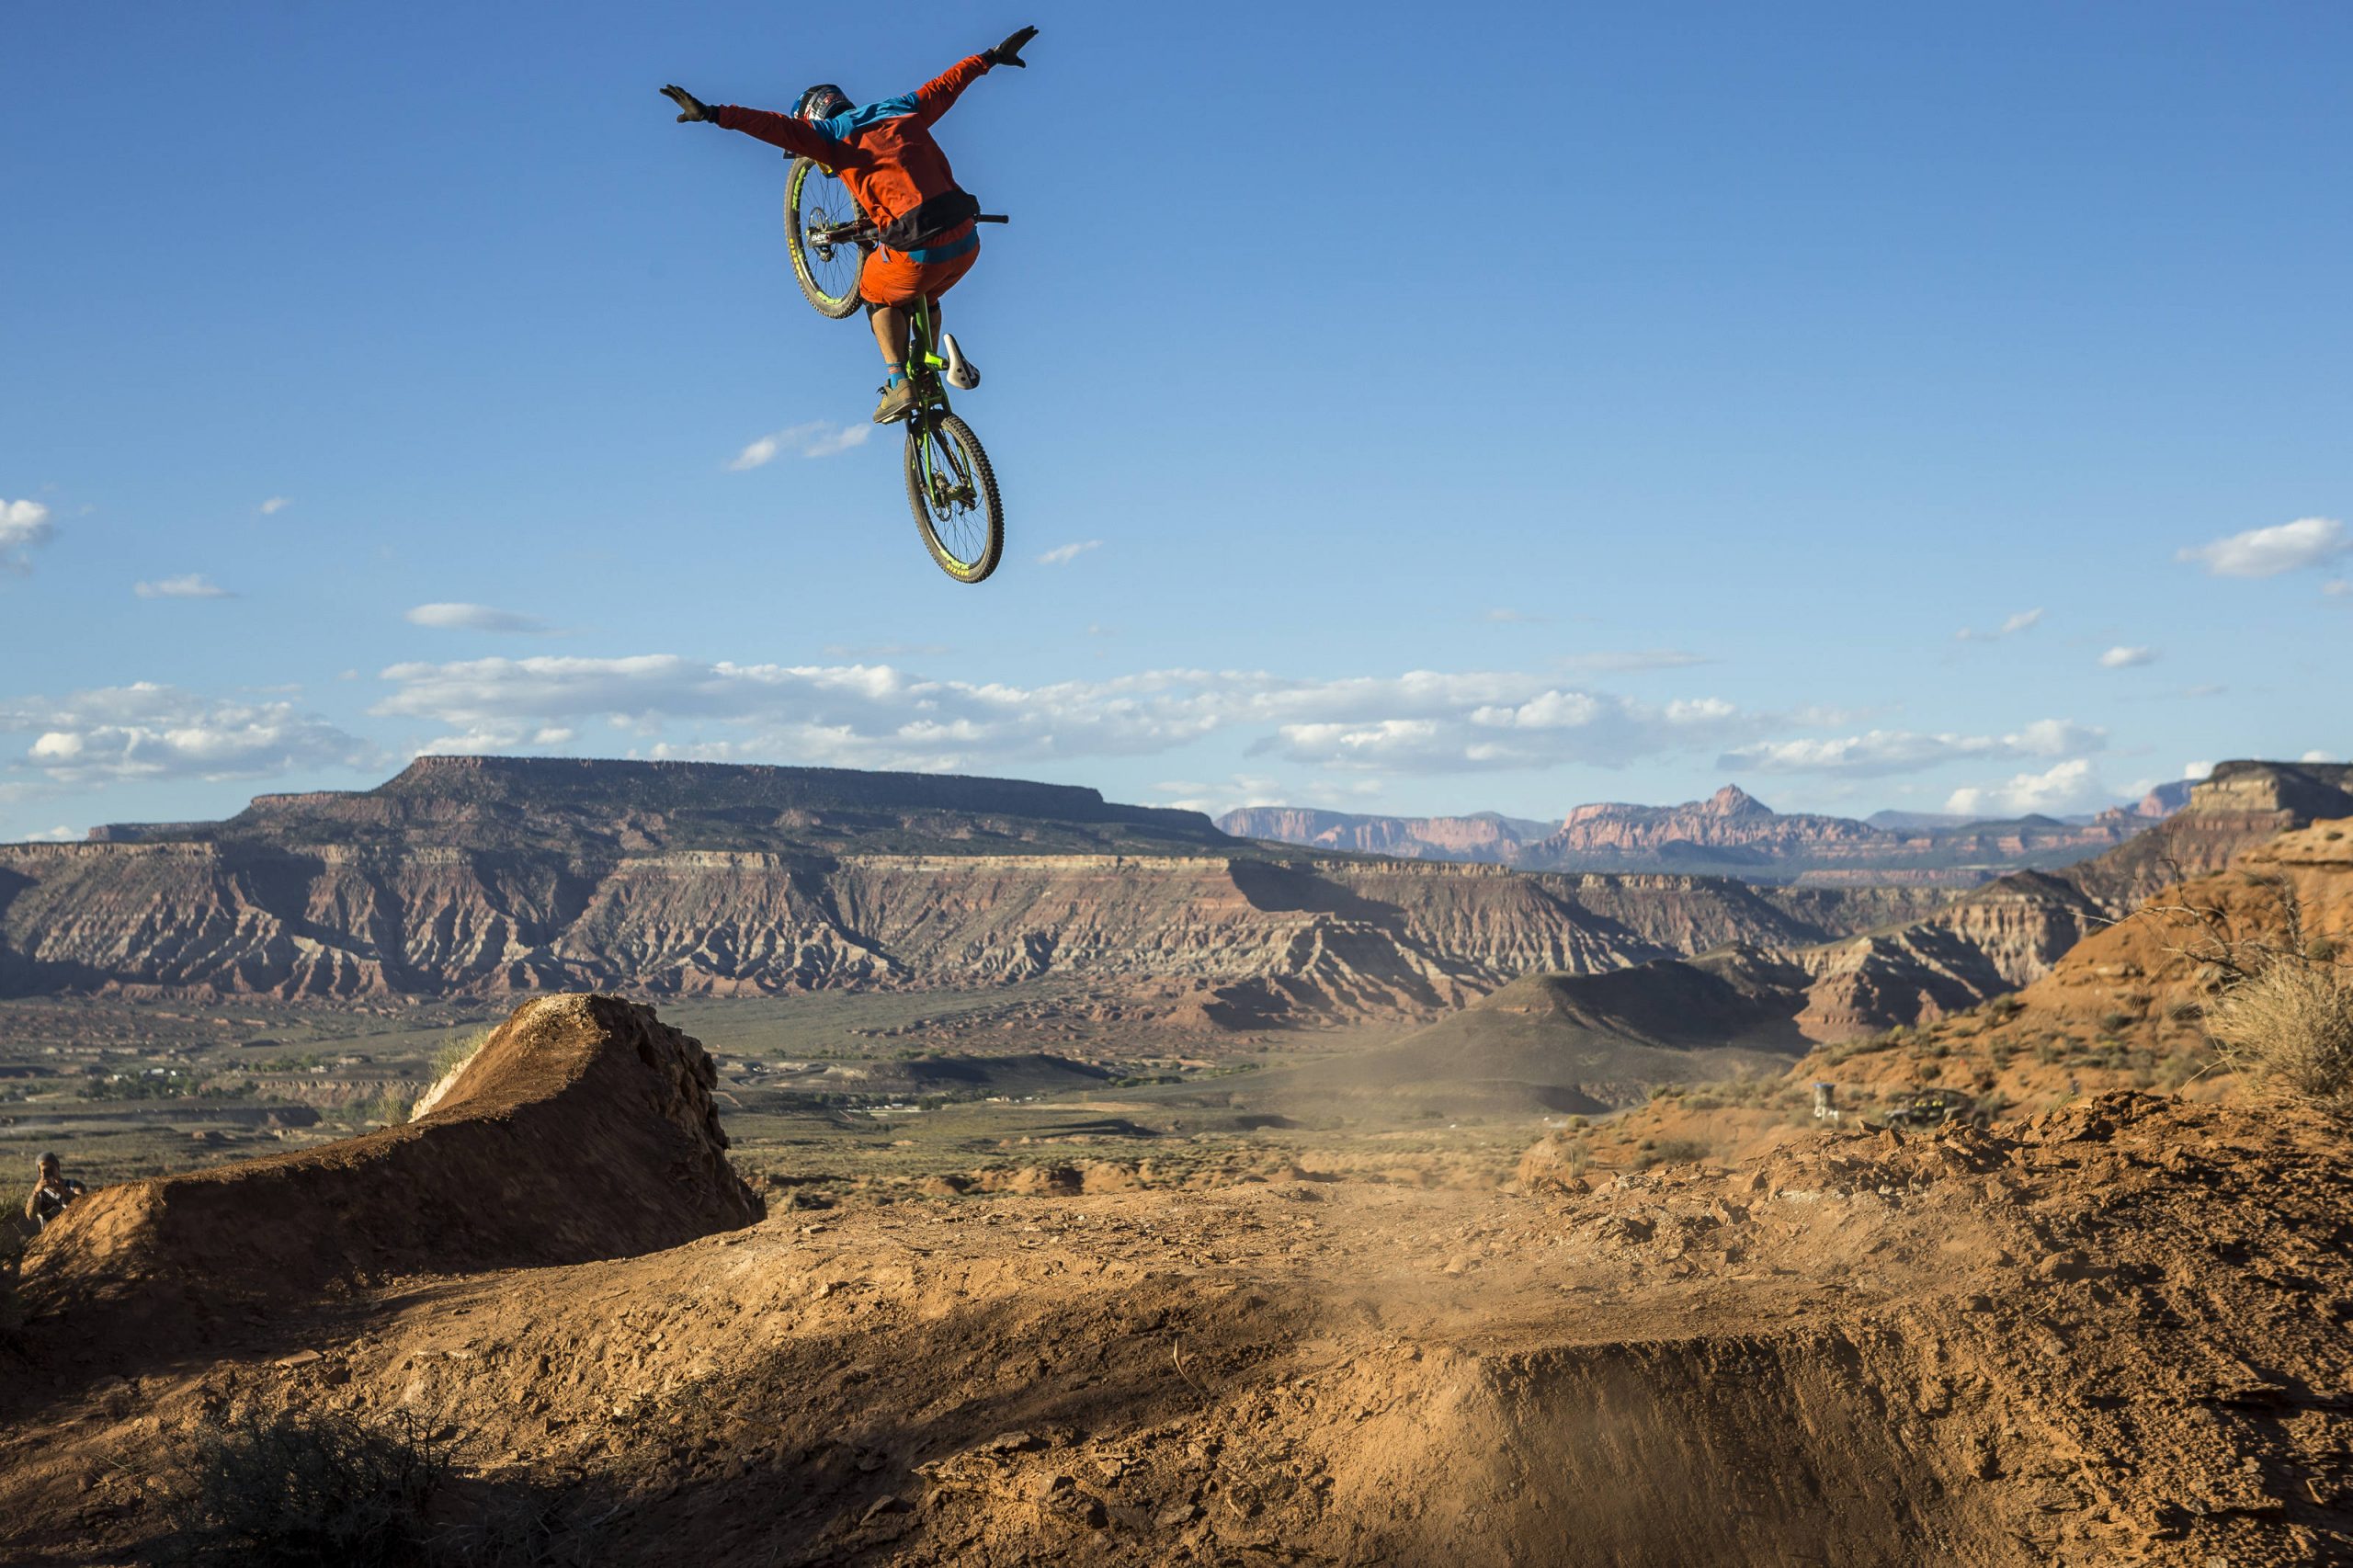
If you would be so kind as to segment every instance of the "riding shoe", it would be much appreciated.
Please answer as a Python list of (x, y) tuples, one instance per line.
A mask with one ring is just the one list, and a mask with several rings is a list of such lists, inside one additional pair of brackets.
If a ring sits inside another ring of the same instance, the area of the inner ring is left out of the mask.
[(981, 376), (979, 369), (965, 358), (953, 334), (942, 334), (941, 346), (945, 362), (944, 380), (960, 390), (970, 391), (980, 385)]
[(882, 389), (881, 398), (873, 415), (873, 422), (878, 425), (892, 423), (906, 416), (915, 403), (916, 395), (912, 380), (902, 380)]

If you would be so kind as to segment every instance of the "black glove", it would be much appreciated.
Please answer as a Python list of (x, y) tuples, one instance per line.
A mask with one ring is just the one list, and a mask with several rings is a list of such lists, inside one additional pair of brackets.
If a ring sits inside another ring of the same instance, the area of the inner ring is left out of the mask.
[(673, 100), (681, 110), (677, 117), (679, 122), (713, 120), (714, 117), (707, 107), (683, 87), (672, 84), (660, 89), (661, 93)]
[(1021, 28), (1006, 38), (1001, 44), (983, 52), (982, 57), (990, 66), (1006, 65), (1026, 68), (1026, 62), (1019, 58), (1019, 52), (1035, 37), (1039, 30), (1035, 26)]

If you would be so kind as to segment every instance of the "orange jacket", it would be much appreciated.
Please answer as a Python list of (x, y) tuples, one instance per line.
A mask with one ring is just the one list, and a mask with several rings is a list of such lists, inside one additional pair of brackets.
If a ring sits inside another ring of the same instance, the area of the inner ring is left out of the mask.
[(961, 61), (912, 93), (862, 106), (822, 121), (729, 105), (711, 110), (715, 122), (824, 165), (839, 175), (867, 218), (881, 225), (912, 213), (926, 200), (958, 189), (949, 163), (928, 129), (990, 65), (977, 53)]

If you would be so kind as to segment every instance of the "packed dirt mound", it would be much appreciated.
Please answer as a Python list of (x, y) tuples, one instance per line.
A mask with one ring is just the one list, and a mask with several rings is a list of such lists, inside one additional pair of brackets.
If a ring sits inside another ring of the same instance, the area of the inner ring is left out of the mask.
[[(2012, 1135), (1961, 1127), (1929, 1138), (1884, 1134), (1807, 1139), (1729, 1173), (1688, 1167), (1614, 1181), (1560, 1210), (1586, 1256), (1615, 1263), (1624, 1281), (1674, 1278), (1701, 1290), (1778, 1277), (1848, 1293), (1860, 1310), (1847, 1322), (1762, 1336), (1730, 1389), (1652, 1385), (1648, 1403), (1688, 1398), (1698, 1410), (1754, 1404), (1756, 1382), (1785, 1387), (1801, 1417), (1790, 1434), (1796, 1460), (1836, 1437), (1852, 1474), (1913, 1547), (1887, 1539), (1887, 1560), (2234, 1562), (2341, 1561), (2353, 1547), (2353, 1498), (2343, 1487), (2345, 1445), (2353, 1431), (2343, 1392), (2353, 1370), (2353, 1266), (2341, 1243), (2353, 1212), (2353, 1166), (2344, 1127), (2302, 1110), (2265, 1115), (2114, 1093), (2025, 1123)], [(1828, 1560), (1871, 1561), (1859, 1542)]]
[[(2117, 1094), (2005, 1132), (1822, 1135), (1733, 1169), (1688, 1165), (1530, 1197), (1296, 1182), (1200, 1192), (920, 1200), (762, 1225), (648, 1256), (448, 1283), (251, 1332), (208, 1364), (97, 1382), (98, 1369), (21, 1384), (0, 1427), (0, 1556), (30, 1563), (125, 1560), (157, 1538), (154, 1452), (207, 1411), (339, 1413), (453, 1434), (460, 1465), (544, 1521), (546, 1562), (1044, 1563), (1911, 1564), (2325, 1562), (2353, 1554), (2353, 1491), (2346, 1485), (2353, 1381), (2353, 1159), (2336, 1124)], [(36, 1327), (35, 1363), (68, 1366), (69, 1323)]]
[(85, 1302), (178, 1286), (198, 1296), (278, 1296), (317, 1290), (330, 1281), (574, 1262), (647, 1252), (756, 1221), (765, 1210), (730, 1165), (711, 1100), (713, 1064), (699, 1043), (658, 1021), (650, 1008), (602, 995), (559, 995), (521, 1006), (443, 1090), (438, 1107), (416, 1121), (321, 1147), (97, 1191), (41, 1234), (28, 1256), (28, 1294)]

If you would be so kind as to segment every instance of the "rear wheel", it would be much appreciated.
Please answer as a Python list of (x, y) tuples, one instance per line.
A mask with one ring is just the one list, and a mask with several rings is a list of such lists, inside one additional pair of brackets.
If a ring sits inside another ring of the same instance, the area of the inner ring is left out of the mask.
[(845, 318), (858, 308), (858, 281), (866, 249), (858, 244), (834, 244), (811, 241), (810, 234), (859, 221), (860, 214), (846, 186), (830, 169), (804, 156), (792, 161), (784, 204), (784, 222), (791, 262), (798, 283), (812, 304), (827, 317)]
[(928, 552), (945, 573), (962, 583), (977, 583), (989, 576), (1000, 561), (1004, 539), (1002, 514), (996, 484), (987, 457), (968, 426), (954, 415), (938, 411), (908, 429), (905, 466), (909, 499)]

